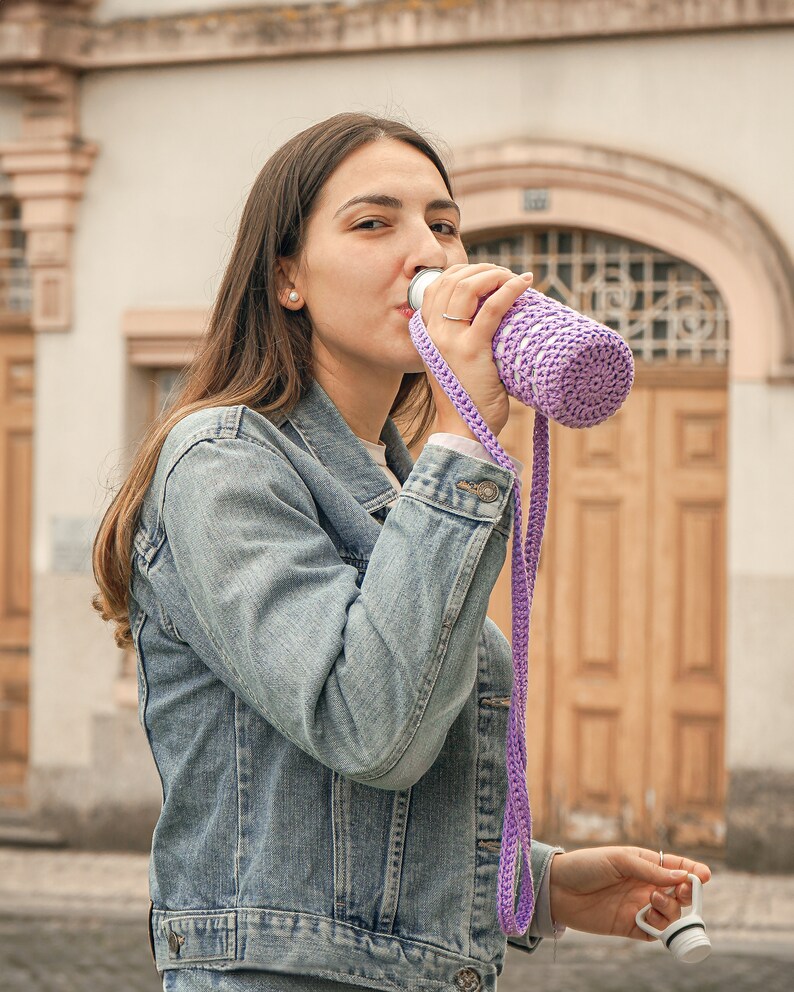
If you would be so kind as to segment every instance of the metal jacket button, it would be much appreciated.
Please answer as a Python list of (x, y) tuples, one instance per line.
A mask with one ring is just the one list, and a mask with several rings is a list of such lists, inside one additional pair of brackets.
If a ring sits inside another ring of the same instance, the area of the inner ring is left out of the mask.
[(180, 950), (181, 946), (184, 942), (184, 938), (176, 933), (172, 930), (169, 930), (167, 939), (169, 950), (174, 954), (178, 954)]
[(483, 481), (478, 484), (476, 488), (477, 494), (481, 501), (490, 503), (496, 500), (499, 495), (499, 490), (496, 484), (491, 481)]
[(456, 973), (454, 980), (456, 987), (462, 992), (479, 992), (481, 985), (481, 981), (479, 973), (475, 970), (470, 968), (463, 968)]

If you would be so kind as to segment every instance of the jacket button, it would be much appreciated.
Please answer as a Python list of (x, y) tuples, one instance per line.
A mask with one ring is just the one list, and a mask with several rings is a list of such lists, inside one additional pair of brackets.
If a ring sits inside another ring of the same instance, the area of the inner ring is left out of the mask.
[(481, 501), (489, 503), (495, 501), (499, 495), (499, 489), (495, 483), (491, 481), (483, 481), (478, 484), (476, 488), (476, 492)]
[(184, 942), (184, 938), (179, 935), (172, 930), (169, 929), (167, 941), (170, 952), (174, 954), (178, 954), (180, 950), (181, 946)]
[(470, 968), (463, 968), (456, 973), (454, 980), (456, 987), (462, 992), (479, 992), (481, 985), (481, 981), (479, 973), (475, 970)]

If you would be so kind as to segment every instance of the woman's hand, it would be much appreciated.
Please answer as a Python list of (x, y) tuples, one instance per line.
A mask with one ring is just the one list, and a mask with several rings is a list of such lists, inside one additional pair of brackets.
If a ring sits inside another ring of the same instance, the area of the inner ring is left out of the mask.
[[(493, 358), (491, 342), (506, 311), (532, 283), (531, 272), (520, 276), (503, 267), (485, 263), (451, 265), (425, 292), (421, 310), (425, 326), (432, 341), (472, 400), (492, 433), (497, 437), (509, 417), (509, 397), (499, 377)], [(475, 437), (428, 368), (428, 377), (438, 413), (435, 429)], [(471, 323), (446, 319), (444, 313), (455, 317), (472, 318)], [(488, 296), (478, 313), (479, 299)]]
[(649, 924), (660, 931), (681, 916), (681, 907), (691, 905), (692, 887), (685, 874), (693, 873), (704, 883), (711, 878), (710, 869), (705, 865), (671, 854), (664, 854), (664, 867), (659, 866), (659, 852), (633, 847), (603, 847), (591, 849), (583, 849), (555, 855), (550, 866), (550, 898), (552, 919), (557, 923), (590, 933), (627, 937), (647, 941), (655, 939), (635, 926), (635, 914), (649, 903), (653, 905), (646, 918)]

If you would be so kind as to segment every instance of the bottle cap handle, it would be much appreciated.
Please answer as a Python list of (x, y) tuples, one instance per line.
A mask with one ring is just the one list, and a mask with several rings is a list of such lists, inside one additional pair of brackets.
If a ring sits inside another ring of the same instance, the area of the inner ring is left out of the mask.
[(678, 920), (673, 922), (663, 931), (656, 929), (647, 922), (646, 916), (652, 907), (650, 903), (638, 911), (634, 920), (641, 930), (664, 943), (677, 959), (692, 963), (702, 960), (710, 953), (711, 947), (701, 915), (702, 905), (702, 883), (698, 877), (690, 873), (687, 877), (692, 884), (693, 900), (691, 909)]

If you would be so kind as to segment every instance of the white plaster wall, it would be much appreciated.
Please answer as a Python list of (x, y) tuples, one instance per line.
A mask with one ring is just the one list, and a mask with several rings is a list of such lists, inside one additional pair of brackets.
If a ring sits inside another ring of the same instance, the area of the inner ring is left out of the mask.
[[(96, 517), (106, 502), (104, 486), (126, 454), (125, 357), (120, 332), (121, 313), (130, 306), (209, 304), (217, 287), (245, 195), (267, 155), (294, 132), (334, 112), (361, 109), (404, 114), (444, 138), (452, 148), (518, 135), (591, 142), (669, 160), (726, 184), (757, 208), (794, 252), (794, 202), (789, 193), (794, 166), (793, 103), (784, 96), (794, 91), (794, 31), (782, 31), (401, 54), (343, 57), (89, 74), (82, 86), (82, 134), (101, 148), (87, 185), (75, 241), (74, 330), (41, 337), (37, 356), (38, 425), (33, 560), (38, 581), (52, 570), (51, 524), (54, 517)], [(34, 713), (33, 763), (62, 763), (65, 712), (73, 705), (85, 719), (69, 716), (74, 762), (85, 761), (90, 752), (90, 715), (113, 706), (110, 672), (118, 662), (111, 637), (86, 613), (69, 613), (68, 623), (81, 629), (80, 638), (62, 638), (35, 661), (38, 678), (91, 661), (82, 682), (56, 705)], [(743, 517), (732, 512), (732, 570), (752, 556), (756, 575), (791, 575), (790, 490), (765, 491), (766, 538), (743, 551), (736, 539)], [(780, 481), (792, 478), (792, 454), (784, 433), (776, 450), (774, 434), (763, 437), (768, 457), (781, 463)], [(746, 471), (746, 448), (736, 440), (732, 443), (732, 479)], [(791, 391), (780, 390), (779, 416), (791, 418)], [(119, 0), (102, 7), (120, 13), (126, 4)], [(138, 14), (148, 5), (129, 2)], [(37, 626), (52, 620), (39, 612)]]
[[(753, 578), (794, 579), (794, 387), (760, 383), (733, 383), (730, 393), (730, 442), (729, 483), (732, 517), (729, 538), (728, 568), (732, 575)], [(794, 636), (788, 642), (794, 662)], [(794, 598), (789, 605), (794, 615)], [(794, 733), (794, 719), (791, 724)]]
[(732, 384), (730, 392), (730, 432), (728, 566), (729, 579), (728, 602), (727, 713), (727, 761), (730, 769), (755, 769), (794, 770), (794, 554), (794, 388), (742, 382)]
[[(96, 591), (92, 576), (51, 574), (36, 574), (33, 581), (34, 615), (31, 643), (30, 714), (31, 718), (31, 742), (30, 763), (35, 768), (82, 769), (91, 764), (94, 717), (112, 710), (113, 689), (118, 673), (118, 652), (109, 648), (105, 626), (98, 615), (90, 608), (90, 600)], [(75, 794), (72, 800), (79, 806), (90, 796)]]
[(794, 576), (774, 577), (740, 575), (731, 576), (729, 584), (729, 609), (726, 693), (726, 759), (729, 770), (775, 771), (794, 772), (794, 601)]

